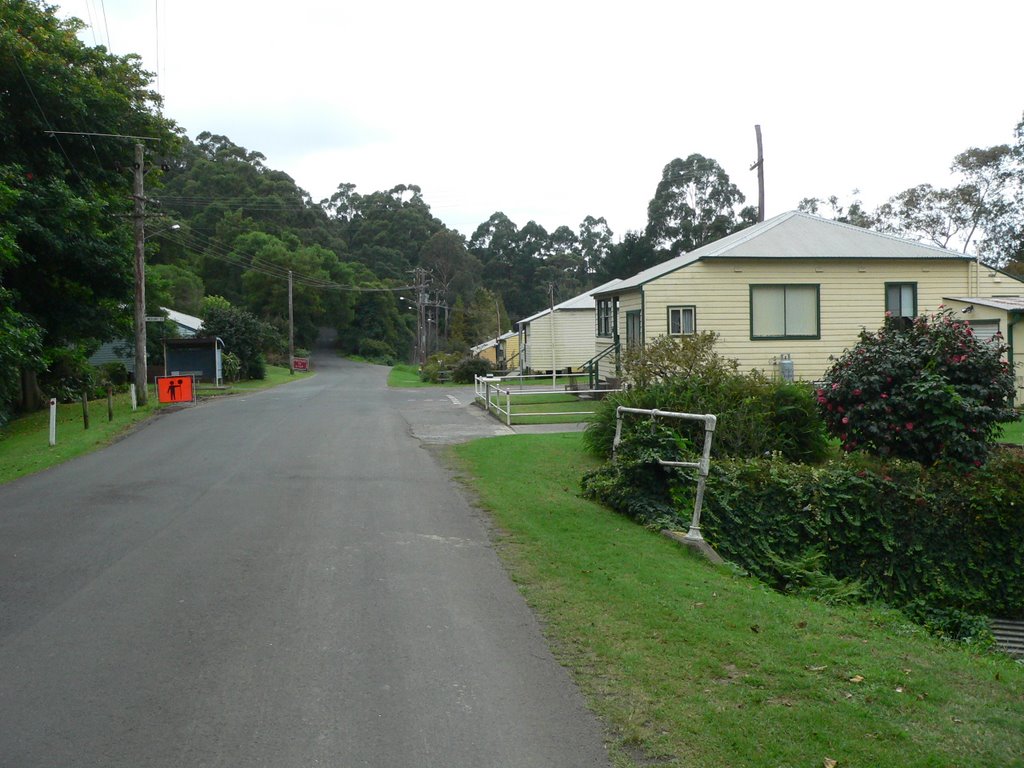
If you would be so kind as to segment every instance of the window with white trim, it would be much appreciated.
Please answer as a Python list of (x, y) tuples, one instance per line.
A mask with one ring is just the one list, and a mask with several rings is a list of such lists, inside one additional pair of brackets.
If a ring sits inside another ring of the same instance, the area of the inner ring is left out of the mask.
[(775, 339), (794, 338), (813, 339), (820, 338), (820, 318), (819, 285), (785, 284), (781, 285), (750, 285), (750, 333), (752, 339)]
[(614, 317), (617, 306), (616, 298), (598, 299), (596, 303), (597, 319), (597, 336), (602, 337), (612, 337), (614, 334)]
[(668, 334), (671, 336), (692, 335), (696, 332), (695, 311), (695, 306), (673, 306), (668, 308)]

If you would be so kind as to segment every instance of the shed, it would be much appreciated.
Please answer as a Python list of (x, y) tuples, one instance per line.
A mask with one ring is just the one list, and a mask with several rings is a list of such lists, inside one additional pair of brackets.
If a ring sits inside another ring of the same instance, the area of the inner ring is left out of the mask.
[(164, 375), (183, 375), (194, 374), (199, 381), (212, 383), (219, 386), (223, 383), (222, 353), (224, 345), (223, 341), (217, 337), (169, 339), (164, 341), (164, 358), (165, 362)]
[(578, 371), (594, 356), (595, 312), (594, 292), (610, 289), (622, 281), (615, 279), (582, 294), (576, 296), (519, 321), (523, 367), (535, 372), (544, 372), (569, 370)]

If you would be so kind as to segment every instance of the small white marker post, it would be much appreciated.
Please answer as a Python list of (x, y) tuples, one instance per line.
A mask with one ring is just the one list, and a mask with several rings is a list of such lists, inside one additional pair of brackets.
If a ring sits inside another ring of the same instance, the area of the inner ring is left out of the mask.
[(129, 386), (130, 397), (132, 409), (133, 412), (137, 410), (137, 404), (135, 383), (133, 381)]
[(54, 397), (49, 400), (49, 445), (52, 447), (56, 445), (56, 425), (57, 401)]

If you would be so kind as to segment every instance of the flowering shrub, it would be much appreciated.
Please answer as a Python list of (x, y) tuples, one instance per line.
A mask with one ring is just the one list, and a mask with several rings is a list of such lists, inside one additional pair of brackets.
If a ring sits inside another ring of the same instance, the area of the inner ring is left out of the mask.
[(839, 438), (844, 451), (862, 450), (879, 455), (906, 458), (929, 465), (940, 461), (969, 466), (982, 466), (1001, 423), (1018, 417), (1010, 405), (1014, 391), (1013, 373), (1005, 357), (1006, 347), (999, 338), (984, 342), (975, 337), (969, 325), (947, 309), (930, 316), (919, 316), (907, 325), (888, 318), (883, 328), (874, 333), (863, 332), (857, 347), (847, 351), (828, 371), (816, 395), (830, 433)]

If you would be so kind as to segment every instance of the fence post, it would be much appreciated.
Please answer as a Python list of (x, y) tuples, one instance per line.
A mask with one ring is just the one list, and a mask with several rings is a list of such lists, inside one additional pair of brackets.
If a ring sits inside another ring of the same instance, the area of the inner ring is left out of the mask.
[(82, 403), (84, 429), (88, 430), (90, 425), (89, 420), (88, 395), (87, 391), (83, 390), (81, 399)]
[(107, 399), (108, 421), (113, 421), (114, 416), (113, 405), (113, 390), (112, 385), (108, 384), (107, 389)]
[(56, 445), (56, 427), (57, 405), (57, 401), (54, 397), (49, 400), (49, 445), (52, 447)]
[(506, 389), (506, 404), (507, 426), (511, 427), (511, 393), (510, 389)]

